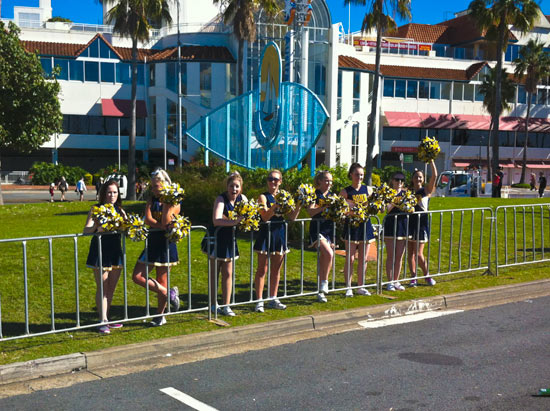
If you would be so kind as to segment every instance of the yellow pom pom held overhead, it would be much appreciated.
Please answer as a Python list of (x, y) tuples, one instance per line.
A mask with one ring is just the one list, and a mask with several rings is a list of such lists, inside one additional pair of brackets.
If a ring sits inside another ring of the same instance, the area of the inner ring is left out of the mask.
[(418, 148), (418, 157), (422, 162), (428, 163), (436, 159), (441, 150), (438, 142), (435, 138), (425, 137), (420, 144)]
[(160, 191), (160, 196), (159, 198), (161, 202), (165, 204), (169, 204), (173, 206), (180, 204), (183, 200), (185, 192), (185, 190), (181, 187), (179, 183), (168, 184), (164, 183)]
[(279, 190), (275, 196), (275, 200), (279, 206), (279, 214), (284, 215), (289, 214), (295, 210), (295, 202), (293, 197), (287, 191), (283, 190)]
[(295, 200), (296, 204), (300, 205), (303, 207), (307, 207), (315, 203), (316, 199), (315, 188), (310, 184), (300, 184), (295, 194)]

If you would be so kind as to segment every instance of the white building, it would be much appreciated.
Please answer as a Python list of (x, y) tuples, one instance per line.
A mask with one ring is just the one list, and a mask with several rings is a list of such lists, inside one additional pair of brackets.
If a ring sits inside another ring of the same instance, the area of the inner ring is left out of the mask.
[[(433, 25), (409, 23), (385, 39), (381, 71), (379, 126), (374, 151), (379, 165), (399, 164), (399, 153), (405, 153), (405, 168), (421, 167), (415, 154), (420, 139), (427, 135), (438, 137), (443, 153), (437, 161), (440, 169), (476, 166), (484, 163), (490, 115), (483, 109), (479, 86), (489, 66), (495, 66), (495, 58), (482, 35), (473, 25), (469, 16), (463, 14), (451, 20)], [(22, 29), (21, 38), (28, 50), (38, 51), (45, 71), (60, 65), (61, 106), (64, 117), (63, 131), (34, 155), (22, 158), (15, 153), (3, 154), (4, 169), (28, 169), (34, 160), (49, 161), (52, 152), (59, 152), (59, 162), (79, 166), (92, 171), (118, 160), (118, 116), (123, 116), (120, 123), (122, 155), (124, 159), (129, 127), (127, 101), (130, 97), (130, 41), (113, 34), (111, 26), (98, 26), (73, 23), (44, 23), (51, 14), (51, 1), (40, 0), (40, 8), (17, 8), (14, 19)], [(139, 45), (138, 120), (137, 159), (163, 165), (165, 148), (169, 158), (174, 159), (178, 153), (177, 107), (178, 99), (177, 73), (178, 15), (181, 47), (181, 82), (182, 130), (236, 95), (238, 43), (220, 20), (217, 8), (206, 0), (199, 8), (190, 0), (180, 0), (172, 9), (173, 24), (152, 31), (150, 42)], [(286, 76), (305, 85), (316, 93), (329, 111), (330, 121), (316, 147), (317, 161), (330, 165), (364, 162), (366, 157), (367, 122), (370, 114), (375, 52), (372, 46), (376, 33), (345, 35), (340, 24), (333, 24), (325, 0), (313, 0), (313, 14), (309, 25), (290, 42), (285, 38), (290, 28), (279, 19), (279, 23), (267, 22), (261, 14), (257, 26), (257, 41), (245, 47), (246, 90), (256, 87), (258, 64), (262, 47), (274, 40), (282, 50)], [(526, 92), (519, 84), (513, 108), (501, 118), (501, 163), (505, 170), (505, 184), (519, 181), (518, 161), (523, 155), (523, 136), (521, 118), (526, 112)], [(546, 171), (550, 166), (549, 86), (547, 80), (539, 89), (531, 113), (535, 119), (530, 126), (529, 171)], [(505, 54), (505, 68), (513, 73), (512, 61), (530, 37), (550, 44), (550, 21), (541, 14), (534, 30), (526, 37), (515, 31)], [(183, 160), (190, 161), (198, 146), (182, 137)]]

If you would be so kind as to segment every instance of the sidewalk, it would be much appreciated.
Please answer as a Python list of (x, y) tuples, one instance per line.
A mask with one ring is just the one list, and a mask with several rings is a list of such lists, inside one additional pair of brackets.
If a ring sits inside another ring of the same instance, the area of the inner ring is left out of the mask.
[(412, 300), (315, 315), (229, 328), (115, 347), (89, 352), (85, 352), (0, 366), (0, 396), (17, 394), (7, 384), (25, 382), (24, 387), (18, 387), (16, 391), (21, 394), (39, 389), (41, 384), (36, 379), (55, 376), (71, 375), (65, 383), (69, 385), (81, 381), (131, 373), (142, 367), (164, 367), (239, 352), (258, 349), (348, 331), (361, 329), (359, 321), (375, 321), (387, 318), (414, 314), (427, 311), (454, 309), (474, 309), (497, 305), (550, 295), (550, 280), (541, 280), (533, 282), (509, 285), (453, 294), (436, 296), (419, 300)]

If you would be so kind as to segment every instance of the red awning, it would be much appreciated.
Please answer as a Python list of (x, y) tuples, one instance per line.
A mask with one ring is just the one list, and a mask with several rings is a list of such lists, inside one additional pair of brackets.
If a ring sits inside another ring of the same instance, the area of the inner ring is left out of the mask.
[[(117, 99), (101, 99), (102, 109), (102, 116), (119, 117), (131, 117), (131, 100)], [(145, 101), (141, 100), (137, 100), (136, 105), (136, 117), (141, 118), (147, 117), (147, 113)]]
[(491, 120), (490, 116), (478, 115), (464, 115), (455, 115), (454, 116), (458, 123), (457, 128), (462, 129), (487, 130), (489, 130), (490, 126), (490, 120)]
[(392, 127), (403, 127), (418, 128), (422, 127), (421, 119), (418, 113), (410, 112), (384, 112), (385, 116), (389, 126)]
[(452, 128), (453, 123), (455, 123), (455, 120), (451, 114), (422, 113), (418, 113), (422, 121), (422, 128), (433, 128), (437, 129)]

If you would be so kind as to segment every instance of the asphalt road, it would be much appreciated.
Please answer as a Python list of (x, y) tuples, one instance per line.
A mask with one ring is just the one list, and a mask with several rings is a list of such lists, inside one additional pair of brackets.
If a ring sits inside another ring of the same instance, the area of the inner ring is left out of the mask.
[(550, 297), (481, 309), (461, 312), (416, 322), (352, 331), (251, 352), (74, 385), (67, 388), (42, 391), (0, 400), (0, 410), (111, 410), (193, 409), (184, 404), (194, 404), (195, 409), (244, 410), (322, 409), (477, 410), (537, 410), (550, 409), (550, 397), (532, 397), (541, 388), (550, 388), (550, 357), (547, 350), (550, 345)]

